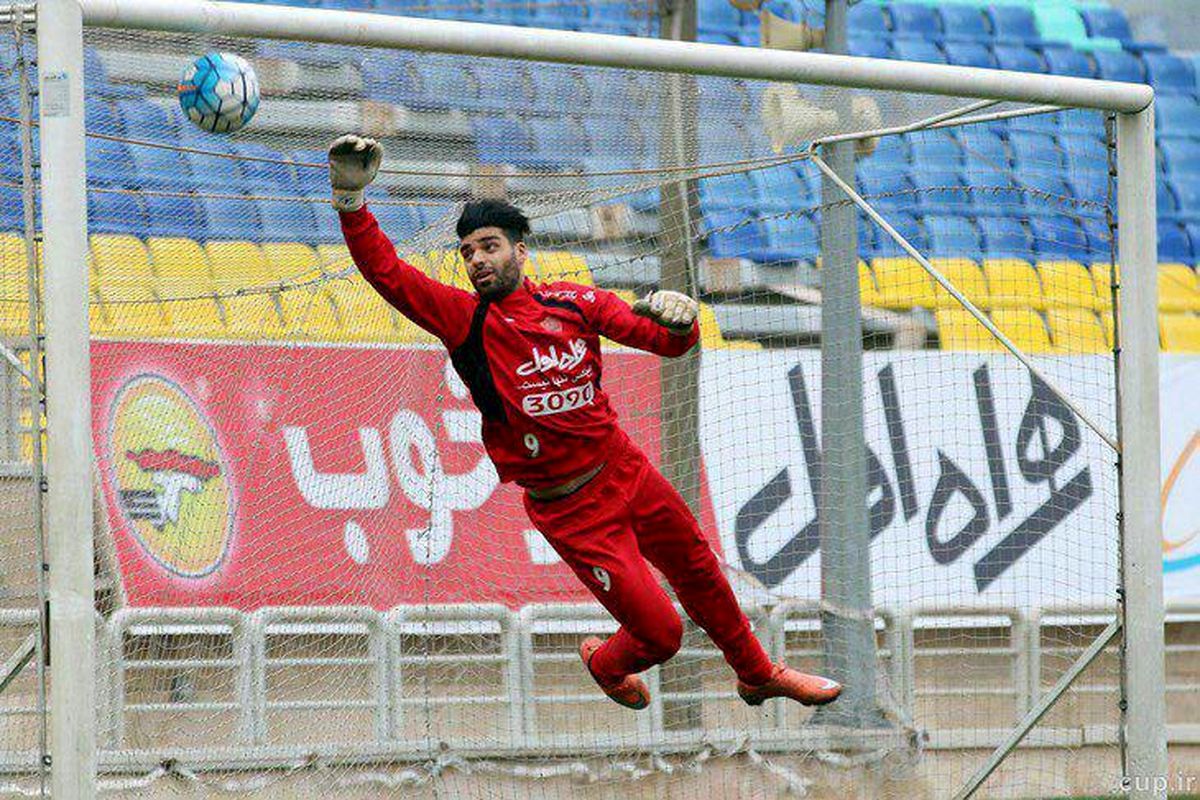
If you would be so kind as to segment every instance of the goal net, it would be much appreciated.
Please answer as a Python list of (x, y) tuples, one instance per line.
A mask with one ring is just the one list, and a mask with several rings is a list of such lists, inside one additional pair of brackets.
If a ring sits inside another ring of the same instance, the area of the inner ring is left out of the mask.
[[(1115, 140), (1104, 115), (956, 98), (288, 41), (91, 28), (85, 35), (92, 402), (96, 474), (98, 784), (116, 795), (164, 791), (176, 781), (259, 796), (381, 796), (409, 787), (446, 797), (572, 796), (590, 783), (606, 795), (812, 796), (953, 797), (1115, 618), (1120, 584), (1114, 320)], [(689, 621), (679, 655), (646, 674), (654, 702), (636, 714), (606, 700), (577, 657), (582, 636), (616, 632), (613, 622), (525, 517), (518, 488), (500, 484), (479, 440), (480, 417), (441, 344), (378, 298), (350, 262), (329, 198), (325, 146), (349, 130), (379, 137), (388, 153), (367, 201), (401, 256), (436, 280), (469, 289), (453, 226), (467, 198), (507, 197), (533, 219), (527, 275), (562, 292), (616, 291), (626, 302), (661, 287), (700, 298), (701, 347), (673, 362), (604, 341), (604, 385), (626, 430), (687, 499), (772, 657), (855, 682), (855, 705), (820, 713), (778, 700), (750, 709), (734, 693), (734, 676), (704, 632)], [(1106, 635), (1106, 648), (982, 786), (989, 797), (1106, 794), (1121, 776), (1118, 643)], [(7, 460), (18, 507), (34, 508), (35, 398), (15, 364), (30, 364), (20, 155), (5, 158), (3, 280)], [(184, 64), (212, 49), (242, 54), (256, 69), (264, 94), (256, 119), (234, 136), (205, 134), (180, 115), (173, 91)], [(0, 696), (1, 784), (37, 790), (42, 703), (32, 664)], [(3, 556), (6, 654), (38, 626), (36, 572), (24, 545)], [(859, 375), (821, 361), (822, 315), (835, 291), (858, 308)], [(10, 155), (22, 133), (15, 37), (8, 31), (0, 134)], [(833, 136), (855, 151), (854, 199), (827, 176)], [(856, 250), (831, 260), (827, 218), (850, 219)], [(828, 545), (854, 537), (865, 546), (822, 565)], [(863, 606), (845, 605), (849, 585), (869, 593)], [(32, 511), (11, 529), (33, 542)], [(833, 623), (860, 635), (830, 639)]]

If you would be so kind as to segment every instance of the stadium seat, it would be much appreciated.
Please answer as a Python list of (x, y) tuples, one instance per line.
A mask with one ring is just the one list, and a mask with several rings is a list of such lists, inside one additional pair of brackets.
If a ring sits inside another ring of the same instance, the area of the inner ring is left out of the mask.
[(728, 211), (724, 212), (705, 212), (704, 223), (710, 254), (717, 258), (750, 258), (765, 247), (762, 231), (754, 216), (740, 211)]
[(264, 146), (249, 142), (236, 142), (233, 150), (239, 158), (245, 186), (254, 193), (281, 196), (291, 196), (297, 194), (299, 189), (295, 171), (288, 156), (283, 153)]
[(933, 280), (920, 264), (910, 257), (880, 257), (872, 259), (871, 268), (878, 291), (878, 304), (886, 308), (905, 309), (916, 307), (933, 308), (937, 303)]
[[(976, 306), (987, 309), (991, 305), (989, 288), (985, 276), (976, 262), (965, 258), (934, 258), (929, 261), (954, 287)], [(960, 302), (938, 284), (935, 288), (935, 304), (940, 307), (952, 306), (959, 307)]]
[(980, 217), (978, 222), (984, 240), (985, 252), (990, 258), (1028, 258), (1033, 251), (1032, 242), (1028, 232), (1019, 219), (1009, 216)]
[(754, 208), (758, 201), (754, 186), (749, 175), (742, 172), (699, 179), (699, 192), (701, 208), (705, 211), (723, 211)]
[(128, 149), (133, 173), (125, 178), (124, 183), (148, 190), (191, 191), (195, 189), (195, 181), (190, 172), (188, 162), (179, 151), (132, 145)]
[(851, 36), (855, 35), (888, 36), (891, 32), (880, 5), (873, 3), (858, 3), (850, 6), (847, 12), (847, 25)]
[(1195, 273), (1188, 265), (1177, 263), (1163, 263), (1158, 266), (1157, 281), (1159, 298), (1158, 307), (1161, 312), (1200, 312), (1200, 286)]
[(809, 185), (788, 164), (777, 168), (753, 170), (749, 176), (760, 212), (775, 213), (808, 209), (819, 205), (819, 196), (814, 196)]
[(1191, 262), (1193, 258), (1193, 247), (1188, 235), (1179, 224), (1160, 220), (1157, 226), (1158, 248), (1158, 258), (1160, 262)]
[(1009, 158), (1003, 139), (994, 131), (980, 125), (956, 127), (952, 129), (953, 134), (958, 140), (968, 166), (977, 161), (989, 167), (1002, 169), (1008, 166)]
[(249, 241), (210, 241), (203, 246), (208, 257), (217, 290), (223, 296), (254, 290), (275, 289), (278, 282), (270, 264), (266, 260), (260, 247)]
[(286, 328), (274, 293), (260, 290), (255, 290), (244, 294), (222, 293), (219, 301), (224, 311), (225, 327), (228, 335), (236, 339), (246, 341), (269, 341), (289, 338), (289, 332)]
[(112, 235), (94, 234), (89, 238), (93, 275), (102, 280), (111, 296), (125, 300), (144, 299), (152, 297), (151, 286), (153, 271), (149, 254), (143, 242), (134, 235), (122, 234)]
[(1048, 260), (1065, 259), (1086, 260), (1090, 254), (1087, 238), (1079, 224), (1068, 217), (1031, 217), (1029, 223), (1035, 246), (1040, 258)]
[(858, 264), (859, 290), (860, 304), (865, 307), (884, 307), (885, 304), (874, 279), (873, 273), (865, 261), (860, 260)]
[(1086, 28), (1077, 10), (1071, 6), (1041, 3), (1030, 3), (1029, 7), (1034, 15), (1039, 36), (1043, 41), (1066, 42), (1073, 46), (1091, 46)]
[[(920, 251), (925, 251), (927, 244), (925, 235), (914, 215), (900, 211), (889, 211), (886, 216), (887, 220), (896, 231)], [(900, 256), (903, 252), (898, 243), (883, 231), (878, 231), (874, 246), (869, 252), (876, 256), (883, 257)]]
[(896, 36), (932, 40), (940, 40), (943, 34), (941, 18), (932, 6), (925, 4), (903, 2), (895, 3), (885, 6), (885, 13), (890, 17), (892, 33)]
[(943, 45), (947, 63), (954, 65), (981, 68), (995, 68), (997, 65), (996, 61), (988, 47), (979, 41), (948, 41)]
[(537, 99), (532, 81), (527, 70), (523, 65), (510, 62), (492, 62), (486, 59), (470, 65), (469, 70), (479, 88), (479, 107), (493, 113), (502, 113), (516, 104), (533, 105)]
[(1194, 176), (1200, 176), (1200, 141), (1190, 138), (1181, 138), (1171, 137), (1160, 140), (1158, 148), (1163, 157), (1168, 174), (1174, 177), (1183, 174)]
[(212, 274), (207, 255), (199, 243), (191, 239), (182, 237), (151, 237), (146, 240), (146, 247), (154, 275), (158, 278), (192, 286), (211, 286), (215, 293), (215, 286), (212, 282)]
[(426, 54), (419, 59), (415, 59), (407, 66), (413, 75), (415, 85), (419, 88), (419, 93), (408, 97), (403, 104), (411, 109), (421, 111), (444, 111), (448, 109), (456, 109), (471, 112), (482, 109), (478, 85), (465, 65), (448, 56)]
[(1046, 70), (1046, 66), (1036, 51), (1019, 44), (997, 44), (992, 48), (996, 66), (1002, 69), (1043, 74)]
[(941, 28), (946, 40), (988, 41), (992, 40), (992, 34), (979, 6), (962, 3), (939, 3), (935, 7), (941, 19)]
[(220, 304), (206, 254), (196, 242), (181, 238), (151, 238), (146, 242), (155, 274), (154, 283), (156, 294), (163, 299), (170, 323), (173, 336), (184, 338), (225, 338), (227, 334)]
[[(261, 250), (271, 277), (284, 282), (298, 282), (312, 279), (324, 271), (318, 256), (312, 247), (298, 242), (270, 242), (261, 245)], [(342, 262), (339, 267), (353, 269), (352, 263)], [(345, 257), (349, 259), (348, 250)]]
[(215, 239), (261, 241), (263, 233), (257, 203), (249, 197), (202, 197), (199, 201), (205, 217), (209, 236)]
[(971, 196), (961, 175), (955, 170), (925, 170), (918, 167), (910, 178), (916, 193), (916, 202), (918, 207), (924, 214), (949, 215), (961, 215), (969, 212), (971, 205)]
[(1026, 353), (1044, 353), (1053, 350), (1051, 341), (1045, 322), (1039, 313), (1030, 308), (1006, 307), (993, 310), (990, 316), (996, 326), (1017, 348)]
[(697, 26), (699, 30), (728, 34), (736, 37), (742, 26), (741, 12), (726, 0), (699, 0), (696, 8)]
[(538, 250), (531, 253), (527, 273), (536, 283), (550, 283), (564, 281), (585, 285), (595, 285), (586, 260), (581, 256), (570, 252)]
[(1127, 19), (1122, 11), (1114, 8), (1093, 6), (1080, 8), (1080, 14), (1089, 36), (1115, 39), (1123, 43), (1133, 42), (1133, 35)]
[[(1097, 292), (1097, 286), (1093, 279), (1096, 267), (1091, 274), (1079, 261), (1067, 260), (1042, 261), (1037, 264), (1037, 270), (1041, 281), (1046, 308), (1081, 308), (1091, 310), (1097, 310), (1109, 306), (1110, 295)], [(1107, 265), (1104, 265), (1104, 272), (1107, 277)], [(1109, 285), (1105, 282), (1105, 293)]]
[(534, 151), (549, 160), (557, 160), (563, 163), (579, 163), (588, 153), (589, 142), (583, 128), (571, 119), (561, 117), (532, 119), (529, 123)]
[(987, 8), (986, 12), (995, 38), (1001, 42), (1031, 43), (1041, 41), (1034, 16), (1028, 7), (1012, 5), (992, 5)]
[(939, 341), (941, 350), (964, 351), (982, 351), (986, 352), (1003, 350), (1003, 346), (974, 316), (960, 307), (939, 307), (935, 312)]
[[(1022, 131), (1013, 131), (1008, 138), (1014, 166), (1023, 173), (1032, 172), (1056, 172), (1062, 170), (1064, 166), (1063, 155), (1059, 150), (1053, 137), (1045, 134)], [(1027, 176), (1019, 173), (1017, 179), (1021, 181)]]
[(530, 138), (524, 128), (517, 120), (508, 117), (484, 116), (472, 118), (472, 124), (479, 158), (482, 162), (491, 164), (506, 163), (514, 164), (525, 160), (531, 149)]
[(1018, 183), (1024, 190), (1024, 204), (1026, 213), (1031, 216), (1043, 216), (1057, 219), (1063, 215), (1064, 211), (1073, 208), (1068, 201), (1072, 196), (1071, 190), (1063, 178), (1061, 171), (1054, 171), (1021, 173), (1016, 179)]
[[(1178, 203), (1178, 217), (1193, 220), (1200, 218), (1200, 182), (1185, 178), (1184, 180), (1171, 182), (1170, 187)], [(1169, 215), (1169, 210), (1164, 202), (1164, 207), (1160, 213), (1160, 217)], [(1160, 180), (1160, 186), (1165, 185)]]
[(1190, 61), (1168, 53), (1158, 53), (1148, 52), (1143, 55), (1147, 79), (1155, 88), (1157, 92), (1165, 94), (1194, 94), (1196, 90), (1196, 78), (1193, 67)]
[(1095, 50), (1092, 54), (1096, 67), (1096, 77), (1107, 80), (1136, 83), (1141, 83), (1145, 81), (1145, 74), (1143, 64), (1134, 56), (1123, 50)]
[(1027, 260), (1011, 259), (987, 259), (983, 261), (982, 268), (988, 283), (992, 308), (1005, 307), (1025, 307), (1040, 310), (1046, 308), (1039, 276)]
[[(320, 240), (318, 227), (315, 214), (326, 214), (336, 218), (336, 214), (327, 205), (316, 210), (313, 203), (297, 199), (261, 199), (255, 202), (261, 223), (261, 232), (256, 238), (263, 240), (291, 240), (313, 245)], [(373, 205), (373, 211), (378, 211), (378, 207)]]
[[(530, 70), (530, 82), (533, 88), (535, 110), (561, 115), (564, 109), (574, 109), (583, 110), (582, 101), (587, 96), (592, 112), (609, 115), (621, 115), (631, 113), (631, 100), (636, 87), (623, 75), (600, 75), (594, 72), (585, 72), (582, 78), (574, 68), (542, 65), (537, 69)], [(510, 105), (505, 108), (511, 108), (511, 98), (507, 98)]]
[(148, 194), (144, 197), (148, 221), (148, 225), (140, 234), (155, 236), (183, 236), (199, 240), (206, 240), (208, 236), (207, 222), (202, 208), (194, 197)]
[(755, 261), (767, 262), (811, 260), (817, 256), (819, 245), (819, 238), (817, 230), (812, 220), (804, 217), (792, 217), (788, 218), (767, 218), (760, 222), (764, 240), (764, 246), (755, 255)]
[[(356, 275), (330, 281), (327, 287), (333, 299), (341, 324), (339, 338), (354, 341), (390, 342), (400, 341), (400, 329), (395, 311), (372, 287)], [(428, 336), (430, 342), (436, 341), (433, 336)]]
[(88, 228), (91, 233), (102, 233), (144, 235), (149, 227), (146, 212), (138, 197), (133, 194), (119, 190), (107, 190), (88, 189)]
[(893, 44), (894, 51), (897, 58), (902, 60), (931, 63), (946, 63), (946, 58), (942, 50), (933, 42), (923, 39), (896, 39)]
[(380, 227), (392, 241), (403, 241), (414, 235), (423, 227), (419, 214), (414, 206), (405, 204), (400, 204), (390, 201), (375, 203), (372, 208)]
[(1200, 137), (1200, 106), (1193, 97), (1165, 95), (1157, 98), (1155, 105), (1159, 134), (1164, 135)]
[(924, 224), (930, 253), (934, 256), (978, 260), (982, 255), (982, 244), (979, 232), (970, 219), (962, 216), (951, 216), (931, 215), (925, 217)]
[(1056, 47), (1043, 48), (1043, 57), (1046, 63), (1048, 72), (1052, 74), (1086, 78), (1096, 77), (1096, 67), (1085, 54), (1070, 47)]
[(1105, 328), (1092, 310), (1081, 308), (1051, 308), (1046, 313), (1047, 322), (1050, 329), (1051, 340), (1056, 351), (1070, 353), (1104, 353), (1110, 346)]
[(287, 287), (279, 293), (280, 307), (283, 313), (284, 323), (290, 337), (311, 341), (335, 342), (345, 338), (344, 327), (333, 296), (323, 284), (315, 286), (295, 287)]
[(909, 136), (909, 149), (915, 172), (928, 167), (939, 169), (955, 169), (961, 166), (964, 157), (961, 145), (952, 137), (942, 132), (934, 132), (924, 135)]
[(873, 161), (866, 161), (856, 174), (858, 192), (879, 209), (907, 209), (912, 207), (913, 203), (912, 191), (913, 187), (906, 174), (894, 165), (879, 164)]
[(89, 181), (114, 186), (133, 185), (134, 165), (129, 149), (124, 143), (90, 137), (86, 141), (86, 168)]
[(1159, 318), (1161, 341), (1163, 349), (1170, 352), (1181, 352), (1200, 353), (1200, 316), (1193, 314), (1161, 314)]
[(890, 39), (880, 37), (851, 35), (848, 41), (848, 54), (856, 56), (883, 59), (895, 58), (895, 53), (892, 47)]

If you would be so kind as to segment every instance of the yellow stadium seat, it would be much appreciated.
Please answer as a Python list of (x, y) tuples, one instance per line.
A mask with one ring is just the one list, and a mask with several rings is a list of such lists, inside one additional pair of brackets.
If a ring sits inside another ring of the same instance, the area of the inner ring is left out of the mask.
[[(947, 279), (958, 291), (979, 308), (984, 309), (990, 307), (990, 294), (986, 278), (978, 265), (973, 261), (966, 259), (931, 259), (931, 265)], [(939, 285), (935, 288), (937, 305), (944, 307), (961, 307), (961, 303)]]
[[(1101, 309), (1112, 309), (1112, 277), (1114, 266), (1107, 262), (1097, 262), (1092, 264), (1090, 272), (1094, 284), (1096, 297), (1096, 308)], [(1115, 268), (1118, 279), (1120, 273), (1119, 264)]]
[(132, 339), (153, 338), (171, 338), (174, 334), (170, 317), (165, 306), (155, 299), (149, 300), (128, 300), (108, 301), (101, 295), (97, 294), (93, 302), (96, 308), (90, 315), (90, 321), (93, 326), (93, 334), (100, 337)]
[(960, 307), (943, 307), (935, 311), (941, 350), (995, 351), (1004, 349), (999, 341), (968, 312)]
[(341, 337), (348, 340), (359, 341), (391, 342), (397, 340), (398, 326), (395, 319), (396, 313), (387, 302), (382, 299), (375, 290), (359, 276), (330, 280), (327, 285), (337, 307), (341, 323)]
[(1051, 350), (1051, 341), (1044, 321), (1039, 313), (1029, 308), (1006, 308), (994, 309), (991, 315), (991, 319), (998, 329), (1008, 337), (1017, 348), (1027, 353), (1045, 353)]
[(1200, 316), (1193, 314), (1160, 314), (1159, 319), (1162, 344), (1162, 349), (1173, 352), (1185, 352), (1200, 353)]
[(12, 234), (0, 234), (0, 335), (17, 337), (26, 335), (29, 329), (28, 314), (27, 263), (24, 239)]
[(205, 248), (208, 255), (215, 282), (219, 292), (223, 296), (242, 290), (258, 289), (277, 286), (278, 280), (260, 247), (248, 241), (222, 241), (206, 243)]
[(324, 286), (316, 286), (290, 289), (281, 291), (279, 295), (285, 323), (290, 338), (312, 341), (336, 342), (344, 338), (345, 333), (332, 296)]
[(1197, 280), (1195, 272), (1187, 265), (1176, 263), (1165, 263), (1158, 266), (1158, 307), (1161, 312), (1200, 312), (1200, 284)]
[(104, 302), (111, 303), (118, 301), (153, 301), (157, 299), (153, 287), (154, 275), (148, 251), (142, 241), (130, 235), (97, 235), (91, 237), (91, 251), (93, 259), (93, 279), (98, 282), (99, 294)]
[(204, 286), (206, 291), (213, 287), (212, 272), (208, 257), (202, 246), (194, 240), (174, 237), (150, 237), (146, 243), (152, 267), (161, 288), (167, 283), (189, 287), (178, 293), (183, 294), (195, 293), (190, 288), (196, 286)]
[(578, 255), (562, 251), (539, 251), (531, 254), (526, 269), (526, 274), (535, 283), (546, 283), (565, 281), (592, 286), (594, 282), (586, 261)]
[(470, 291), (474, 291), (467, 274), (466, 267), (458, 250), (436, 250), (423, 255), (413, 254), (408, 259), (412, 265), (422, 269), (431, 277), (440, 282)]
[(348, 248), (345, 244), (323, 244), (316, 247), (316, 254), (321, 271), (327, 274), (332, 274), (354, 269), (354, 264)]
[(261, 246), (265, 258), (276, 280), (287, 283), (309, 280), (318, 275), (320, 262), (317, 254), (312, 247), (301, 243), (285, 242), (283, 243), (266, 243)]
[(285, 325), (279, 310), (275, 293), (262, 290), (243, 294), (222, 295), (220, 304), (224, 307), (227, 334), (235, 339), (246, 341), (276, 340), (291, 338), (291, 334)]
[(21, 276), (23, 281), (28, 265), (25, 240), (20, 236), (10, 233), (0, 233), (0, 276)]
[(1046, 308), (1069, 308), (1074, 307), (1095, 310), (1109, 306), (1106, 293), (1098, 293), (1097, 284), (1084, 266), (1080, 262), (1069, 260), (1038, 262), (1037, 269), (1041, 280)]
[(936, 304), (933, 281), (927, 272), (914, 259), (903, 257), (873, 258), (871, 265), (878, 291), (879, 305), (886, 308), (907, 309), (916, 306), (931, 308)]
[(163, 303), (170, 322), (173, 336), (180, 338), (220, 339), (228, 337), (229, 333), (221, 314), (221, 309), (207, 254), (199, 244), (190, 239), (165, 237), (148, 239), (147, 245), (155, 275), (154, 285), (156, 293)]
[(875, 282), (874, 276), (866, 262), (859, 260), (858, 267), (860, 302), (861, 306), (870, 306), (881, 307), (885, 305), (883, 298)]
[(1052, 308), (1047, 311), (1047, 318), (1055, 351), (1071, 353), (1097, 353), (1106, 351), (1111, 347), (1106, 330), (1095, 312), (1086, 308), (1073, 307), (1069, 308)]
[(1040, 310), (1046, 307), (1039, 278), (1030, 263), (1021, 259), (987, 259), (981, 264), (988, 283), (992, 307), (1026, 307)]

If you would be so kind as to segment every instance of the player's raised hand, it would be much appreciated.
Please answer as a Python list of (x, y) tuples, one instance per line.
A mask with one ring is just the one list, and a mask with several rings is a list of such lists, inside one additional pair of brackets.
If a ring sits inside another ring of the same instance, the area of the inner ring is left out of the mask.
[(668, 290), (659, 290), (647, 294), (645, 298), (636, 301), (632, 307), (634, 313), (649, 318), (674, 331), (686, 332), (690, 329), (698, 313), (698, 302), (685, 294)]
[(340, 211), (357, 211), (364, 203), (364, 188), (375, 178), (383, 157), (383, 146), (373, 139), (353, 134), (346, 134), (334, 140), (329, 147), (329, 165), (330, 179), (333, 192), (332, 205)]

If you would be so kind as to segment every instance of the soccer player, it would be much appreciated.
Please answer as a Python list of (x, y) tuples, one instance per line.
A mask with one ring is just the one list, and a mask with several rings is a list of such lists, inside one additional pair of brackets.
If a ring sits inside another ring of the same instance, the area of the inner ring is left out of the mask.
[(384, 152), (377, 141), (351, 134), (335, 139), (329, 150), (330, 178), (345, 240), (360, 272), (386, 301), (443, 342), (482, 416), (482, 439), (501, 480), (522, 486), (527, 516), (621, 627), (607, 642), (592, 636), (581, 643), (580, 656), (596, 683), (614, 701), (633, 710), (647, 707), (650, 697), (639, 673), (672, 657), (680, 647), (683, 625), (670, 600), (647, 566), (648, 560), (667, 578), (688, 615), (708, 633), (737, 675), (737, 691), (746, 703), (757, 706), (771, 697), (788, 697), (810, 706), (830, 703), (841, 693), (839, 683), (773, 663), (755, 636), (698, 524), (679, 494), (621, 429), (601, 385), (600, 336), (667, 357), (682, 355), (698, 343), (697, 301), (674, 291), (655, 291), (632, 308), (611, 292), (572, 283), (535, 284), (523, 275), (529, 222), (519, 209), (494, 199), (467, 203), (456, 225), (460, 248), (475, 293), (442, 284), (401, 260), (364, 203), (364, 190), (377, 173)]

